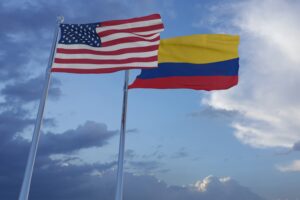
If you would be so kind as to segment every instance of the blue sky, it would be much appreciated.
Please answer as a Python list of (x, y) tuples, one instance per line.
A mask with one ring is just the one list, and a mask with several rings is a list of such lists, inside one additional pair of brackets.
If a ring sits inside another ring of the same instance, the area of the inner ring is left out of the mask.
[[(66, 23), (84, 23), (135, 17), (155, 13), (161, 14), (165, 27), (161, 37), (165, 38), (183, 35), (207, 33), (220, 33), (239, 34), (241, 38), (240, 52), (240, 84), (230, 90), (210, 92), (189, 90), (149, 90), (137, 89), (129, 91), (128, 106), (125, 163), (125, 199), (185, 199), (189, 200), (216, 199), (247, 199), (252, 200), (299, 199), (300, 163), (299, 155), (300, 147), (299, 121), (300, 117), (300, 96), (297, 92), (300, 62), (298, 54), (300, 45), (298, 37), (300, 32), (299, 15), (300, 4), (297, 0), (277, 1), (265, 0), (229, 1), (215, 0), (211, 1), (197, 0), (184, 1), (168, 0), (155, 1), (149, 0), (137, 1), (133, 0), (75, 1), (14, 0), (0, 3), (0, 18), (1, 22), (0, 41), (2, 47), (0, 51), (0, 159), (2, 160), (0, 168), (0, 199), (16, 199), (20, 189), (37, 109), (57, 16), (64, 15)], [(116, 171), (124, 76), (124, 71), (111, 74), (83, 75), (74, 74), (54, 73), (44, 116), (45, 120), (33, 178), (30, 199), (97, 199), (101, 197), (108, 200), (114, 198)], [(131, 83), (140, 70), (131, 70), (130, 81)]]

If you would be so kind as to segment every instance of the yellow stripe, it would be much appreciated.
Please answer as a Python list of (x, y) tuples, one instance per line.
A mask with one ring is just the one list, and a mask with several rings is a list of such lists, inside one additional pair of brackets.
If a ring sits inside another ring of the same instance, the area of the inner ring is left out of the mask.
[(216, 34), (196, 34), (198, 35), (193, 35), (177, 37), (166, 39), (160, 40), (159, 50), (158, 55), (158, 59), (159, 63), (166, 62), (180, 62), (200, 64), (222, 61), (237, 58), (238, 54), (239, 37), (238, 35)]

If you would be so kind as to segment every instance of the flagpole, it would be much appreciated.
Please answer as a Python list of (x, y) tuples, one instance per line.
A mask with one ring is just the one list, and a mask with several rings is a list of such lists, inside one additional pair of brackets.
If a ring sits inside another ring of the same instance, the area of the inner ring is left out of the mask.
[(36, 155), (40, 136), (40, 131), (42, 123), (43, 115), (48, 92), (51, 79), (51, 69), (54, 58), (56, 44), (58, 39), (59, 29), (59, 25), (63, 22), (64, 18), (62, 16), (57, 18), (57, 24), (52, 45), (51, 53), (49, 57), (48, 66), (46, 70), (45, 79), (45, 83), (44, 81), (42, 96), (40, 100), (34, 131), (32, 138), (29, 154), (27, 161), (24, 178), (23, 179), (21, 190), (19, 196), (19, 200), (28, 200), (30, 189), (31, 182)]
[(122, 112), (121, 129), (120, 134), (119, 151), (118, 160), (117, 179), (117, 184), (115, 200), (122, 200), (123, 198), (123, 173), (124, 155), (125, 143), (126, 123), (127, 107), (128, 91), (129, 71), (130, 70), (126, 70), (125, 73), (124, 87), (123, 100)]

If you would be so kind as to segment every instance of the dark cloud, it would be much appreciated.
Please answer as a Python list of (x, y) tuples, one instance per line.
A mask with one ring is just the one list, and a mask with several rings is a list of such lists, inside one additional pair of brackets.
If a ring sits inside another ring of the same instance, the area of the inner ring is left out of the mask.
[(147, 155), (142, 155), (142, 156), (138, 154), (133, 150), (129, 149), (125, 151), (125, 159), (126, 169), (131, 172), (135, 173), (144, 174), (149, 174), (166, 173), (170, 171), (170, 169), (165, 169), (163, 165), (164, 165), (161, 161), (160, 152), (159, 154), (156, 150), (154, 153)]
[(189, 154), (188, 153), (184, 147), (182, 148), (180, 148), (179, 151), (178, 151), (172, 155), (172, 158), (176, 158), (175, 159), (188, 157)]
[[(206, 191), (202, 191), (197, 188), (197, 186), (190, 186), (186, 187), (178, 186), (168, 186), (165, 182), (157, 180), (155, 177), (147, 176), (135, 176), (131, 174), (126, 174), (125, 179), (125, 190), (124, 195), (125, 199), (138, 200), (136, 199), (151, 200), (184, 200), (182, 199), (191, 200), (202, 200), (206, 199), (213, 200), (237, 200), (241, 199), (250, 200), (262, 200), (262, 198), (252, 192), (248, 189), (240, 185), (232, 180), (227, 180), (226, 182), (222, 182), (217, 177), (218, 182), (208, 182), (205, 187), (208, 189)], [(214, 178), (215, 177), (209, 176), (205, 180)]]
[[(52, 160), (47, 156), (38, 156), (36, 162), (35, 168), (33, 176), (30, 197), (30, 199), (50, 199), (87, 199), (83, 196), (93, 195), (94, 197), (100, 194), (98, 189), (97, 180), (98, 178), (90, 175), (95, 171), (104, 172), (114, 166), (115, 166), (115, 162), (96, 164), (70, 165), (66, 159), (64, 162)], [(27, 141), (19, 139), (18, 141), (11, 142), (5, 146), (2, 146), (3, 151), (0, 151), (0, 157), (3, 162), (0, 167), (1, 178), (0, 179), (0, 199), (17, 199), (20, 189), (26, 161), (27, 155), (29, 148), (29, 144)]]
[[(77, 157), (72, 156), (59, 160), (51, 160), (50, 155), (58, 153), (70, 153), (85, 148), (97, 146), (97, 147), (105, 145), (109, 139), (117, 133), (116, 131), (108, 131), (104, 124), (89, 121), (75, 129), (66, 131), (61, 134), (46, 134), (41, 136), (40, 148), (38, 151), (32, 184), (32, 199), (46, 199), (45, 196), (49, 196), (49, 199), (65, 199), (66, 196), (73, 194), (72, 190), (84, 191), (88, 188), (84, 187), (87, 182), (85, 179), (92, 181), (94, 177), (90, 175), (97, 172), (103, 173), (106, 170), (110, 169), (115, 165), (115, 161), (107, 163), (97, 164), (92, 164), (72, 165), (73, 161), (78, 161)], [(24, 131), (22, 130), (32, 122), (26, 122), (16, 117), (22, 117), (17, 113), (10, 113), (11, 117), (9, 118), (5, 115), (8, 124), (1, 127), (0, 160), (1, 158), (0, 172), (1, 176), (0, 181), (0, 199), (16, 199), (20, 189), (23, 175), (25, 168), (26, 160), (28, 156), (30, 142), (19, 136), (16, 136), (16, 132)], [(17, 125), (14, 130), (7, 128), (9, 123)], [(80, 194), (75, 192), (78, 196), (70, 199), (84, 199)], [(98, 191), (94, 186), (92, 192), (99, 195)], [(3, 133), (7, 136), (6, 132), (10, 133), (10, 137), (3, 137)], [(53, 194), (52, 188), (56, 189), (58, 192)], [(75, 181), (82, 183), (74, 186)]]
[[(30, 46), (28, 47), (32, 46), (26, 42), (20, 43), (21, 42), (12, 41), (14, 40), (10, 37), (9, 37), (2, 32), (2, 34), (0, 31), (0, 37), (2, 49), (0, 51), (0, 64), (1, 68), (0, 73), (0, 80), (3, 81), (9, 80), (22, 77), (20, 76), (23, 75), (29, 75), (26, 71), (25, 66), (29, 63), (30, 57), (29, 53), (24, 46)], [(0, 12), (1, 14), (1, 9)]]
[(124, 152), (126, 153), (124, 154), (126, 159), (129, 160), (130, 160), (137, 157), (136, 152), (135, 154), (134, 150), (130, 149), (128, 149)]
[[(100, 147), (106, 144), (111, 137), (115, 135), (118, 131), (108, 131), (104, 124), (89, 121), (75, 129), (66, 131), (60, 134), (49, 133), (42, 136), (34, 171), (30, 195), (30, 199), (35, 200), (43, 199), (44, 200), (63, 200), (67, 199), (80, 200), (84, 200), (88, 199), (93, 200), (99, 199), (110, 200), (114, 199), (116, 180), (116, 173), (112, 169), (116, 167), (116, 161), (113, 161), (104, 163), (88, 164), (80, 162), (80, 159), (71, 155), (59, 160), (50, 159), (50, 155), (58, 153), (70, 153), (85, 148), (96, 146)], [(247, 189), (238, 185), (228, 186), (220, 184), (210, 189), (210, 193), (200, 191), (193, 187), (166, 186), (168, 184), (158, 180), (154, 177), (146, 175), (141, 176), (133, 175), (133, 173), (126, 173), (124, 184), (124, 199), (138, 200), (142, 199), (149, 200), (183, 200), (181, 199), (193, 200), (212, 199), (237, 200), (241, 199), (250, 200), (261, 200), (261, 198)], [(30, 143), (22, 137), (16, 135), (16, 132), (20, 132), (32, 122), (26, 122), (26, 117), (22, 117), (22, 111), (14, 113), (12, 112), (8, 113), (2, 112), (7, 120), (7, 124), (12, 124), (16, 123), (16, 128), (12, 130), (3, 126), (1, 134), (9, 131), (14, 137), (1, 137), (0, 150), (0, 158), (1, 162), (0, 169), (0, 199), (17, 199), (20, 190)], [(128, 164), (135, 172), (150, 173), (166, 173), (169, 169), (162, 169), (162, 164), (156, 161), (141, 160), (135, 161), (131, 160)], [(134, 151), (128, 154), (134, 155)]]
[(8, 142), (15, 137), (16, 134), (19, 133), (34, 122), (34, 120), (32, 119), (28, 119), (26, 115), (27, 115), (27, 112), (22, 109), (18, 108), (16, 109), (12, 109), (6, 110), (0, 113), (0, 135), (1, 137), (0, 141), (0, 145), (4, 143)]
[(3, 25), (1, 28), (1, 32), (5, 32), (14, 33), (22, 31), (35, 33), (33, 32), (49, 29), (55, 24), (56, 17), (60, 15), (64, 15), (67, 21), (72, 21), (76, 23), (93, 22), (96, 20), (100, 20), (104, 18), (118, 18), (130, 13), (130, 6), (120, 2), (114, 1), (104, 1), (100, 2), (95, 0), (91, 0), (88, 4), (83, 1), (77, 1), (65, 0), (63, 3), (59, 0), (48, 1), (46, 0), (31, 0), (33, 1), (15, 2), (11, 2), (8, 7), (4, 2), (1, 2), (0, 7), (1, 10), (0, 19), (1, 24), (8, 24), (4, 27)]
[(130, 161), (129, 163), (131, 168), (135, 170), (141, 170), (145, 173), (153, 172), (159, 169), (160, 169), (161, 165), (162, 164), (157, 161)]
[(197, 191), (200, 191), (202, 195), (201, 196), (203, 197), (198, 199), (208, 199), (212, 200), (216, 199), (229, 200), (239, 200), (237, 199), (249, 200), (258, 199), (262, 200), (263, 198), (252, 192), (247, 188), (242, 186), (235, 181), (228, 177), (222, 178), (220, 178), (212, 176), (209, 176), (200, 181), (197, 181), (195, 185), (197, 189)]
[(297, 142), (294, 144), (292, 149), (295, 151), (300, 151), (300, 141), (298, 142)]
[(161, 150), (162, 146), (163, 145), (159, 145), (155, 147), (155, 151), (153, 153), (147, 154), (142, 155), (142, 158), (145, 159), (155, 159), (160, 160), (166, 157), (167, 157), (163, 151)]
[[(100, 198), (104, 200), (113, 200), (115, 195), (116, 173), (110, 169), (116, 164), (114, 162), (101, 164), (88, 164), (80, 165), (62, 164), (51, 160), (47, 160), (48, 162), (44, 161), (40, 167), (36, 167), (31, 188), (30, 199), (35, 200), (41, 199), (46, 200), (63, 200), (67, 199), (80, 200), (95, 200)], [(161, 181), (154, 177), (146, 175), (138, 176), (131, 173), (125, 173), (124, 180), (124, 199), (137, 200), (143, 199), (146, 200), (180, 200), (184, 199), (189, 200), (203, 200), (207, 199), (214, 200), (238, 200), (242, 199), (249, 200), (262, 200), (262, 198), (238, 184), (230, 182), (224, 183), (212, 182), (206, 184), (207, 191), (200, 191), (197, 187), (191, 186), (187, 187), (175, 186), (168, 186), (165, 182)], [(0, 179), (1, 188), (0, 195), (1, 199), (17, 199), (18, 190), (17, 185), (6, 181), (4, 185)]]
[(84, 125), (79, 125), (76, 129), (68, 130), (60, 134), (49, 133), (45, 134), (41, 137), (40, 146), (40, 152), (47, 155), (50, 154), (61, 154), (74, 152), (84, 148), (95, 147), (100, 147), (107, 144), (108, 140), (114, 136), (119, 132), (117, 131), (111, 131), (107, 130), (107, 126), (104, 124), (91, 121), (87, 121)]
[(132, 129), (128, 129), (127, 128), (126, 133), (138, 133), (140, 131), (138, 129), (134, 128)]
[[(2, 89), (1, 93), (5, 98), (7, 102), (11, 102), (24, 103), (35, 101), (40, 99), (42, 94), (43, 84), (44, 86), (45, 77), (43, 76), (37, 76), (39, 77), (32, 78), (25, 81), (18, 81), (12, 84), (8, 84)], [(51, 82), (49, 90), (49, 97), (53, 99), (57, 99), (61, 95), (61, 91), (59, 87), (57, 86), (60, 86), (60, 81), (54, 78)]]
[[(0, 144), (8, 141), (14, 138), (17, 134), (22, 133), (24, 129), (29, 127), (33, 125), (35, 121), (35, 118), (32, 118), (32, 114), (36, 115), (37, 114), (32, 112), (29, 108), (25, 108), (24, 104), (30, 102), (35, 101), (41, 98), (42, 78), (38, 77), (26, 81), (18, 82), (11, 83), (6, 85), (0, 92), (4, 100), (4, 101), (0, 103), (0, 129), (1, 137)], [(59, 82), (55, 80), (50, 88), (49, 95), (50, 98), (58, 98), (60, 95), (60, 89), (55, 86), (59, 84)], [(55, 119), (51, 118), (44, 118), (44, 125), (50, 127), (55, 125)]]
[(232, 111), (223, 109), (216, 109), (212, 107), (208, 106), (203, 109), (203, 110), (196, 112), (194, 112), (187, 115), (190, 117), (205, 117), (216, 118), (220, 118), (231, 119), (236, 117), (240, 115), (240, 113), (236, 111)]
[[(43, 70), (46, 68), (47, 57), (43, 53), (49, 51), (51, 42), (49, 31), (45, 32), (45, 27), (49, 30), (55, 30), (50, 27), (52, 21), (52, 27), (55, 23), (55, 20), (50, 20), (51, 15), (47, 15), (46, 9), (39, 11), (42, 15), (44, 11), (44, 15), (49, 17), (49, 19), (43, 22), (37, 11), (38, 9), (37, 3), (36, 6), (31, 3), (23, 3), (15, 4), (15, 6), (7, 6), (3, 0), (0, 4), (0, 22), (2, 25), (0, 28), (0, 41), (1, 39), (0, 61), (1, 69), (0, 74), (0, 78), (2, 81), (16, 79), (22, 79), (29, 76), (35, 69)], [(36, 67), (37, 64), (39, 68)]]
[(53, 118), (44, 118), (43, 121), (43, 126), (46, 127), (55, 127), (56, 125), (56, 120)]

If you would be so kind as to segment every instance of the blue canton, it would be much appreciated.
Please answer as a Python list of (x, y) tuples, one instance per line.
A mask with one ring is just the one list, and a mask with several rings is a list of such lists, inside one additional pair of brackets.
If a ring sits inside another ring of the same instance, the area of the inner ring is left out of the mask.
[(96, 28), (100, 26), (100, 24), (98, 23), (92, 23), (90, 24), (62, 24), (60, 25), (61, 31), (61, 37), (59, 41), (60, 44), (83, 44), (88, 45), (94, 47), (100, 47), (101, 45), (101, 40), (97, 33), (96, 32)]

